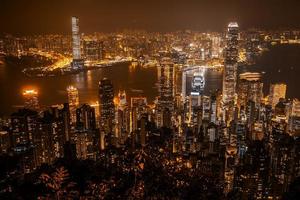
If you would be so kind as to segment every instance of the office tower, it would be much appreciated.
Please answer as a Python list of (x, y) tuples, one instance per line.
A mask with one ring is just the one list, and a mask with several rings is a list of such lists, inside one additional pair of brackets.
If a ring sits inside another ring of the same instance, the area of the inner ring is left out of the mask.
[(62, 158), (63, 156), (64, 151), (63, 147), (65, 143), (66, 139), (66, 132), (65, 132), (69, 127), (69, 120), (67, 126), (65, 126), (65, 122), (63, 116), (64, 116), (63, 111), (64, 110), (63, 106), (59, 105), (60, 106), (52, 106), (49, 111), (53, 119), (52, 124), (51, 122), (52, 130), (49, 132), (51, 132), (52, 138), (52, 143), (53, 147), (51, 150), (56, 158)]
[(174, 84), (175, 86), (175, 68), (174, 64), (169, 60), (171, 59), (166, 59), (164, 60), (163, 60), (158, 68), (158, 72), (159, 90), (159, 102), (161, 106), (165, 108), (169, 108), (169, 110), (173, 110), (174, 108), (174, 99), (173, 99), (175, 95)]
[(175, 92), (174, 88), (175, 84), (175, 68), (174, 64), (169, 60), (171, 59), (164, 59), (158, 68), (159, 96), (157, 100), (157, 109), (156, 107), (157, 114), (156, 118), (157, 126), (159, 127), (163, 126), (163, 119), (164, 119), (163, 115), (165, 111), (165, 110), (169, 110), (171, 113), (174, 109), (174, 100)]
[(145, 114), (147, 111), (147, 98), (145, 97), (133, 97), (131, 98), (130, 113), (130, 132), (136, 131), (138, 127), (138, 120), (140, 120), (143, 114)]
[(223, 103), (225, 106), (229, 104), (235, 104), (236, 87), (237, 65), (238, 59), (238, 42), (239, 28), (237, 23), (235, 22), (230, 22), (228, 26), (226, 38), (225, 59), (224, 63), (223, 80)]
[(299, 134), (300, 132), (300, 101), (297, 99), (293, 99), (291, 103), (290, 103), (288, 115), (288, 129), (289, 133), (293, 134)]
[(238, 86), (238, 105), (239, 107), (243, 106), (245, 107), (246, 106), (248, 101), (252, 101), (254, 102), (256, 107), (259, 108), (261, 103), (261, 99), (263, 98), (263, 84), (261, 80), (261, 75), (260, 73), (256, 73), (246, 72), (247, 73), (240, 74), (239, 78), (240, 78)]
[(113, 127), (115, 114), (114, 99), (114, 91), (112, 82), (109, 79), (105, 78), (101, 80), (99, 84), (99, 103), (100, 121), (100, 125), (103, 131), (103, 129), (104, 129), (106, 133), (111, 133)]
[(72, 69), (82, 69), (84, 65), (84, 62), (81, 56), (80, 36), (79, 29), (79, 19), (76, 17), (72, 17), (72, 38), (73, 56), (73, 60), (71, 65), (72, 67)]
[(286, 96), (286, 93), (287, 85), (283, 83), (277, 83), (275, 84), (271, 84), (270, 88), (269, 97), (269, 103), (272, 107), (274, 109), (276, 105), (282, 97), (284, 100)]
[(63, 126), (63, 122), (54, 114), (56, 113), (52, 113), (49, 111), (44, 111), (43, 113), (43, 117), (40, 117), (37, 122), (37, 133), (35, 137), (34, 138), (34, 143), (36, 150), (36, 154), (38, 165), (40, 165), (44, 163), (51, 164), (53, 163), (55, 159), (63, 156), (63, 148), (62, 148), (65, 140), (64, 137), (63, 131), (64, 127)]
[(38, 92), (36, 90), (32, 89), (30, 90), (24, 90), (23, 93), (23, 97), (25, 101), (24, 103), (24, 107), (28, 109), (37, 110), (39, 109)]
[(78, 90), (77, 88), (73, 86), (69, 86), (67, 89), (68, 96), (68, 100), (70, 112), (71, 123), (75, 123), (76, 121), (76, 110), (79, 105), (79, 97)]
[(96, 122), (95, 109), (89, 105), (85, 104), (78, 108), (77, 107), (76, 114), (76, 127), (81, 128), (84, 130), (95, 130), (96, 128)]
[(126, 95), (125, 91), (119, 91), (118, 96), (118, 101), (116, 111), (116, 133), (116, 137), (120, 138), (120, 142), (123, 143), (124, 143), (128, 135), (129, 132), (130, 134), (130, 110), (127, 102)]

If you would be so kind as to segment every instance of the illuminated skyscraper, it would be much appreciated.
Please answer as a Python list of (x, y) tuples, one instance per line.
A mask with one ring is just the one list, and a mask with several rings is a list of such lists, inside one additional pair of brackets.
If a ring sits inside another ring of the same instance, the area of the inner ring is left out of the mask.
[(101, 80), (99, 84), (99, 101), (100, 121), (100, 126), (106, 131), (111, 132), (113, 127), (115, 113), (114, 108), (114, 93), (113, 86), (112, 82), (108, 79), (105, 78)]
[(236, 89), (236, 82), (238, 54), (238, 40), (239, 28), (237, 23), (235, 22), (231, 22), (230, 24), (229, 22), (226, 38), (227, 42), (225, 50), (225, 60), (224, 64), (223, 81), (223, 101), (224, 105), (231, 104), (229, 103), (234, 103), (235, 99)]
[(118, 96), (118, 100), (116, 109), (115, 122), (115, 133), (116, 137), (120, 138), (120, 142), (123, 143), (125, 140), (127, 136), (127, 133), (129, 133), (130, 117), (130, 112), (127, 101), (126, 96), (126, 92), (124, 91), (119, 91)]
[(24, 104), (25, 108), (35, 110), (39, 109), (38, 93), (37, 91), (32, 89), (33, 90), (24, 90), (23, 93), (24, 100), (25, 100)]
[(239, 78), (240, 78), (238, 89), (238, 104), (239, 106), (243, 106), (245, 107), (247, 105), (248, 101), (252, 101), (254, 102), (256, 107), (259, 107), (261, 102), (261, 100), (263, 97), (263, 84), (261, 80), (261, 75), (260, 73), (256, 73), (246, 72), (247, 73), (240, 74)]
[(72, 68), (74, 69), (78, 69), (83, 68), (84, 63), (81, 57), (80, 37), (79, 30), (79, 19), (76, 17), (72, 17), (72, 37), (73, 55)]
[(158, 68), (158, 72), (159, 90), (159, 101), (160, 105), (171, 110), (173, 110), (173, 104), (174, 104), (173, 100), (175, 91), (174, 90), (175, 72), (175, 68), (173, 63), (167, 60), (164, 60)]
[(157, 126), (160, 127), (163, 125), (163, 120), (164, 118), (163, 113), (167, 110), (171, 112), (174, 110), (174, 100), (175, 92), (174, 88), (175, 74), (175, 67), (173, 63), (168, 59), (164, 59), (158, 68), (158, 72), (159, 90), (159, 95), (157, 103), (157, 113), (156, 118)]
[(275, 84), (271, 84), (270, 89), (269, 100), (269, 104), (273, 107), (271, 108), (275, 108), (276, 104), (279, 102), (280, 98), (285, 98), (286, 96), (286, 91), (287, 85), (283, 83), (279, 83)]
[(74, 123), (76, 122), (76, 110), (79, 105), (79, 97), (78, 90), (77, 88), (73, 86), (69, 86), (67, 89), (68, 96), (68, 100), (70, 112), (71, 122)]

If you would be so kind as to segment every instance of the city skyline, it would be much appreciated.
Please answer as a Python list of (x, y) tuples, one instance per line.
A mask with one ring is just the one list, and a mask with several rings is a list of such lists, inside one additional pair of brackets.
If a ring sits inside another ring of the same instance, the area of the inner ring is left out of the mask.
[[(202, 1), (188, 0), (184, 2), (167, 1), (79, 1), (39, 2), (29, 0), (12, 20), (11, 27), (25, 31), (14, 34), (0, 32), (0, 199), (117, 199), (140, 200), (145, 199), (204, 200), (263, 200), (270, 199), (297, 200), (300, 196), (300, 81), (300, 30), (297, 23), (297, 15), (294, 11), (300, 3), (289, 4), (282, 1)], [(4, 2), (3, 6), (14, 13), (14, 7), (22, 6), (21, 1)], [(13, 20), (23, 18), (17, 26)], [(95, 13), (100, 6), (105, 12)], [(117, 28), (123, 31), (104, 32)], [(2, 28), (10, 30), (7, 22)], [(254, 23), (258, 28), (248, 28)], [(69, 29), (67, 35), (63, 33), (65, 28)], [(10, 16), (4, 9), (3, 16)], [(68, 16), (68, 24), (62, 19)], [(44, 34), (50, 32), (61, 32), (57, 34)]]

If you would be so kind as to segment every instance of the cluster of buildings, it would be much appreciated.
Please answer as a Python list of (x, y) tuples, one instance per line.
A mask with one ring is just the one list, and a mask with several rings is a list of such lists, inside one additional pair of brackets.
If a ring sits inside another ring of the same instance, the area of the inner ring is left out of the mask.
[[(262, 73), (249, 72), (238, 74), (237, 69), (242, 60), (241, 45), (247, 54), (256, 54), (257, 49), (262, 48), (265, 43), (260, 41), (272, 40), (266, 32), (252, 31), (244, 41), (240, 39), (242, 34), (237, 23), (229, 23), (224, 37), (220, 34), (195, 34), (190, 32), (148, 36), (144, 33), (136, 32), (132, 33), (136, 38), (130, 35), (108, 35), (114, 38), (108, 42), (117, 42), (123, 53), (138, 58), (142, 63), (156, 58), (158, 95), (153, 104), (149, 104), (146, 97), (126, 97), (126, 91), (119, 91), (117, 96), (112, 81), (105, 78), (99, 81), (98, 105), (80, 104), (78, 90), (73, 86), (67, 87), (68, 103), (52, 107), (46, 110), (40, 111), (37, 92), (33, 90), (24, 91), (25, 108), (13, 113), (7, 121), (1, 122), (0, 137), (0, 152), (21, 156), (20, 169), (21, 173), (30, 173), (43, 163), (52, 164), (56, 158), (75, 159), (90, 159), (97, 160), (108, 149), (114, 148), (121, 149), (128, 148), (133, 150), (147, 148), (151, 135), (160, 135), (163, 128), (171, 131), (172, 135), (165, 153), (187, 161), (190, 170), (197, 168), (205, 174), (218, 177), (223, 183), (224, 194), (228, 194), (233, 191), (238, 191), (243, 199), (279, 199), (282, 193), (286, 191), (289, 185), (300, 173), (300, 100), (286, 98), (287, 85), (283, 83), (272, 83), (267, 97), (263, 93)], [(223, 91), (214, 91), (208, 96), (203, 93), (205, 82), (200, 65), (215, 58), (223, 60)], [(77, 19), (72, 18), (73, 30), (73, 65), (79, 66), (82, 61)], [(102, 54), (99, 50), (104, 44), (89, 40), (83, 42), (85, 55), (92, 60), (102, 59)], [(182, 64), (195, 65), (193, 74), (188, 74), (189, 68)], [(114, 152), (110, 158), (111, 162), (121, 154)], [(139, 36), (145, 42), (138, 44), (133, 43)], [(191, 86), (186, 91), (186, 85)], [(286, 40), (281, 36), (281, 40)], [(114, 51), (110, 51), (112, 56)]]
[[(125, 31), (113, 33), (102, 33), (84, 34), (79, 31), (79, 19), (76, 17), (71, 17), (71, 35), (39, 35), (16, 37), (6, 34), (0, 36), (0, 54), (19, 56), (37, 54), (43, 52), (54, 52), (61, 55), (73, 58), (71, 66), (75, 69), (82, 68), (86, 66), (94, 65), (104, 60), (117, 60), (123, 58), (129, 58), (137, 60), (142, 64), (148, 66), (155, 66), (159, 61), (159, 55), (171, 52), (173, 60), (180, 64), (197, 65), (201, 65), (208, 62), (212, 65), (214, 62), (221, 63), (217, 61), (223, 54), (223, 50), (227, 42), (226, 35), (222, 33), (212, 32), (204, 33), (187, 30), (162, 34), (160, 33), (151, 33), (143, 31)], [(282, 43), (299, 43), (300, 32), (296, 30), (286, 31), (265, 31), (253, 29), (239, 32), (239, 51), (238, 60), (250, 63), (254, 62), (254, 57), (259, 54), (271, 44)], [(234, 31), (235, 24), (231, 24), (232, 31)]]

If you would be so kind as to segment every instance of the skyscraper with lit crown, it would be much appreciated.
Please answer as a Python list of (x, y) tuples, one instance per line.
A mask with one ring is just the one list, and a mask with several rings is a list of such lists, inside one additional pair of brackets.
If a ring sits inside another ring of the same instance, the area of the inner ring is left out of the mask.
[(174, 109), (174, 100), (175, 92), (174, 88), (175, 74), (175, 67), (173, 62), (168, 58), (164, 58), (158, 67), (158, 80), (159, 88), (158, 86), (159, 92), (159, 96), (157, 101), (156, 118), (157, 126), (159, 127), (163, 126), (163, 113), (167, 110), (171, 113)]
[(227, 42), (225, 50), (225, 60), (224, 64), (223, 81), (223, 102), (225, 105), (234, 102), (235, 98), (236, 88), (237, 71), (238, 53), (238, 40), (239, 28), (237, 23), (235, 22), (231, 22), (228, 26), (226, 38)]
[(234, 113), (236, 101), (236, 89), (237, 75), (238, 53), (238, 39), (239, 31), (238, 33), (239, 28), (237, 23), (235, 22), (231, 22), (228, 26), (226, 38), (227, 43), (226, 43), (224, 63), (223, 80), (222, 102), (223, 106), (223, 119), (227, 124), (231, 121), (233, 120)]

